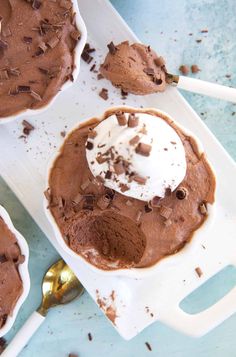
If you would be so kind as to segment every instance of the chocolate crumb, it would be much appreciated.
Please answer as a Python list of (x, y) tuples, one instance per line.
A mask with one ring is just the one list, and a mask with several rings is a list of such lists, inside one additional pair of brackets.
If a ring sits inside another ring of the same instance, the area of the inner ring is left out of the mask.
[(97, 80), (100, 80), (104, 78), (104, 76), (100, 73), (98, 73), (97, 76)]
[(141, 185), (145, 185), (147, 180), (147, 178), (137, 175), (134, 175), (133, 178), (134, 181)]
[(197, 43), (201, 43), (203, 41), (201, 39), (197, 39), (196, 42)]
[(151, 153), (152, 146), (144, 143), (139, 143), (136, 148), (135, 151), (137, 154), (148, 157), (149, 155), (150, 157), (150, 151)]
[(179, 71), (184, 75), (188, 75), (189, 73), (189, 67), (186, 65), (182, 65), (179, 67)]
[(92, 341), (93, 338), (91, 333), (89, 331), (88, 336), (89, 341)]
[(148, 350), (151, 351), (152, 351), (152, 348), (149, 342), (145, 342), (145, 344)]
[(19, 85), (17, 88), (17, 92), (20, 93), (30, 93), (31, 91), (31, 87), (29, 86), (23, 85)]
[(61, 131), (60, 133), (61, 137), (65, 138), (66, 135), (66, 131)]
[(93, 72), (96, 67), (96, 64), (93, 64), (90, 69), (90, 72)]
[(200, 71), (200, 67), (199, 69), (198, 65), (195, 64), (191, 66), (191, 72), (194, 74), (199, 72)]
[(127, 125), (127, 120), (124, 112), (120, 111), (118, 111), (117, 113), (116, 111), (116, 116), (118, 123), (120, 126), (124, 126)]
[(165, 190), (165, 197), (167, 197), (171, 196), (171, 194), (172, 192), (170, 187), (167, 187)]
[(203, 273), (200, 267), (196, 267), (195, 270), (199, 278), (203, 275)]
[(108, 98), (108, 90), (104, 88), (102, 88), (102, 89), (99, 93), (99, 95), (102, 99), (107, 100)]
[(112, 177), (112, 172), (109, 170), (107, 170), (105, 174), (105, 179), (111, 179)]
[(109, 50), (110, 54), (114, 55), (116, 53), (117, 49), (113, 42), (111, 41), (107, 46)]
[(200, 31), (202, 32), (200, 33), (208, 33), (208, 29), (204, 29)]
[(137, 135), (133, 137), (129, 142), (129, 144), (133, 146), (137, 144), (140, 140), (140, 137)]
[(122, 161), (118, 161), (120, 162), (114, 163), (113, 167), (116, 174), (116, 175), (120, 175), (124, 173), (125, 173), (125, 169), (124, 165)]
[(121, 192), (125, 192), (129, 190), (130, 189), (129, 186), (123, 183), (120, 183), (119, 186), (121, 190)]

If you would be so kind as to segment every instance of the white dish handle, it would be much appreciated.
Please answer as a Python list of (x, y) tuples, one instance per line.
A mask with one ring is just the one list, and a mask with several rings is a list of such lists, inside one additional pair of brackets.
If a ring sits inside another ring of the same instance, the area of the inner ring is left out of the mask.
[(220, 324), (236, 312), (236, 287), (235, 287), (215, 304), (203, 311), (199, 313), (195, 314), (189, 314), (185, 312), (178, 306), (167, 310), (162, 312), (159, 320), (164, 323), (175, 329), (180, 331), (188, 335), (196, 337), (200, 337), (207, 333), (214, 328)]
[(197, 93), (217, 98), (236, 103), (236, 88), (233, 88), (217, 84), (193, 78), (183, 76), (179, 76), (179, 80), (177, 86), (178, 88)]
[(23, 326), (0, 356), (3, 357), (17, 357), (18, 355), (22, 350), (43, 322), (45, 319), (45, 317), (35, 311), (29, 318)]

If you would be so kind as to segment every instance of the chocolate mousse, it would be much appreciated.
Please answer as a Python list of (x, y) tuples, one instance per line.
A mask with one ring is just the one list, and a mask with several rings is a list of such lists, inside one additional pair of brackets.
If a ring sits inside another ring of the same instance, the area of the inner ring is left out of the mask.
[(150, 47), (139, 43), (135, 43), (131, 45), (126, 41), (115, 46), (113, 42), (108, 45), (109, 51), (100, 69), (101, 74), (107, 79), (111, 81), (114, 86), (121, 88), (123, 91), (139, 95), (144, 95), (156, 92), (163, 92), (166, 87), (166, 71), (164, 59), (156, 54)]
[(4, 326), (8, 316), (11, 315), (14, 308), (18, 300), (22, 293), (23, 289), (22, 281), (19, 274), (18, 269), (19, 264), (23, 263), (25, 257), (22, 255), (15, 236), (10, 230), (7, 225), (0, 216), (0, 328)]
[[(48, 206), (65, 241), (72, 250), (100, 269), (108, 270), (133, 267), (140, 268), (151, 266), (163, 258), (180, 250), (192, 237), (194, 232), (204, 223), (208, 216), (208, 204), (214, 203), (215, 177), (204, 153), (200, 152), (195, 139), (188, 135), (170, 119), (157, 111), (141, 109), (136, 110), (124, 107), (107, 111), (102, 120), (95, 118), (82, 124), (68, 135), (50, 172), (49, 187), (45, 194), (48, 200)], [(165, 133), (154, 132), (155, 126)]]
[(0, 119), (18, 113), (27, 109), (38, 109), (48, 104), (61, 88), (64, 82), (68, 80), (73, 80), (72, 75), (74, 65), (74, 51), (76, 44), (80, 37), (80, 33), (76, 27), (74, 19), (74, 15), (71, 0), (1, 0), (0, 11)]

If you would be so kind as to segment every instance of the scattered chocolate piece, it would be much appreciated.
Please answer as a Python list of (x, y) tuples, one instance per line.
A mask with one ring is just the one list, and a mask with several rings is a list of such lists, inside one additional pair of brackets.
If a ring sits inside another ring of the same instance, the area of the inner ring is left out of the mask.
[(104, 88), (102, 88), (102, 89), (99, 93), (99, 95), (102, 99), (107, 100), (108, 98), (108, 90)]
[(23, 42), (27, 44), (31, 44), (33, 39), (31, 38), (33, 37), (29, 37), (25, 36), (23, 38)]
[(195, 64), (191, 66), (191, 72), (194, 74), (199, 72), (200, 71), (200, 67), (199, 69), (198, 65)]
[(93, 59), (93, 58), (90, 54), (90, 53), (95, 51), (95, 49), (91, 48), (89, 44), (87, 42), (86, 44), (83, 51), (81, 56), (84, 61), (89, 64)]
[(145, 344), (148, 350), (151, 351), (152, 351), (152, 348), (149, 342), (145, 342)]
[(22, 123), (23, 127), (23, 133), (28, 136), (31, 132), (32, 131), (36, 128), (35, 127), (27, 121), (25, 120), (24, 119)]
[(108, 207), (111, 202), (111, 197), (107, 194), (106, 194), (102, 196), (98, 199), (97, 204), (97, 205), (101, 210), (105, 210)]
[(84, 48), (86, 52), (87, 51), (89, 53), (95, 52), (95, 48), (91, 48), (89, 43), (86, 43)]
[(120, 162), (114, 163), (113, 167), (116, 174), (116, 175), (120, 175), (124, 173), (125, 173), (125, 169), (124, 165), (122, 161), (118, 161)]
[(70, 37), (76, 41), (78, 41), (80, 39), (81, 35), (80, 31), (79, 30), (75, 30), (70, 33)]
[(17, 88), (17, 92), (20, 93), (30, 93), (31, 91), (31, 87), (29, 86), (23, 85), (19, 85)]
[(113, 42), (111, 41), (107, 46), (109, 50), (109, 52), (113, 55), (116, 53), (117, 49)]
[(147, 180), (147, 178), (137, 175), (134, 175), (133, 178), (134, 181), (141, 185), (145, 185)]
[(160, 215), (167, 220), (171, 216), (172, 210), (173, 212), (172, 208), (165, 206), (162, 205), (160, 208)]
[(139, 119), (136, 115), (132, 113), (133, 114), (129, 114), (128, 121), (128, 127), (133, 128), (133, 127), (137, 127), (139, 123)]
[(121, 97), (122, 99), (126, 99), (128, 95), (128, 92), (127, 92), (122, 89), (121, 90)]
[(60, 39), (56, 36), (52, 37), (47, 43), (47, 46), (51, 48), (51, 49), (55, 48), (60, 41)]
[(105, 179), (111, 179), (112, 177), (112, 172), (110, 170), (106, 170), (108, 171), (105, 173)]
[(88, 336), (89, 341), (92, 341), (93, 337), (92, 339), (92, 335), (89, 331)]
[(179, 67), (179, 71), (184, 75), (188, 75), (189, 73), (189, 67), (186, 65), (182, 65)]
[(146, 205), (145, 203), (144, 209), (145, 213), (149, 213), (153, 211), (153, 209), (148, 202)]
[(86, 145), (86, 149), (88, 150), (92, 150), (94, 148), (94, 144), (90, 141), (87, 141)]
[(78, 354), (70, 353), (68, 357), (79, 357), (79, 355)]
[(37, 93), (35, 91), (31, 90), (30, 94), (35, 100), (40, 101), (42, 100), (41, 96)]
[(125, 192), (129, 190), (130, 189), (129, 186), (123, 183), (121, 183), (119, 184), (121, 191), (121, 192)]
[(66, 131), (61, 131), (60, 133), (61, 137), (65, 138), (66, 135)]
[(150, 154), (152, 147), (153, 146), (143, 143), (139, 143), (136, 148), (135, 151), (137, 154), (148, 157)]
[(203, 215), (207, 215), (207, 207), (205, 202), (201, 202), (203, 203), (200, 203), (199, 208), (200, 213)]
[(133, 146), (137, 144), (140, 140), (140, 137), (137, 135), (133, 137), (129, 142), (129, 144)]
[(197, 43), (201, 43), (203, 41), (201, 39), (197, 39), (196, 41)]
[(199, 278), (203, 275), (203, 273), (200, 267), (196, 267), (195, 270)]
[(97, 76), (97, 80), (100, 80), (104, 78), (104, 76), (100, 73), (98, 73)]
[(200, 31), (202, 32), (200, 33), (208, 33), (208, 29), (204, 29)]
[(177, 199), (182, 200), (186, 198), (188, 192), (186, 188), (182, 187), (179, 187), (176, 191), (176, 195)]
[(167, 187), (165, 190), (165, 197), (171, 196), (171, 194), (172, 192), (170, 187)]
[(96, 67), (96, 64), (93, 64), (90, 69), (91, 72), (93, 72)]
[(125, 113), (121, 111), (117, 111), (119, 112), (116, 112), (116, 115), (118, 123), (120, 126), (124, 126), (127, 125), (127, 121)]
[(99, 155), (96, 157), (96, 161), (100, 164), (101, 164), (107, 161), (107, 158), (102, 155)]
[(154, 207), (158, 207), (159, 205), (160, 199), (162, 199), (158, 196), (154, 196), (150, 202), (151, 206)]

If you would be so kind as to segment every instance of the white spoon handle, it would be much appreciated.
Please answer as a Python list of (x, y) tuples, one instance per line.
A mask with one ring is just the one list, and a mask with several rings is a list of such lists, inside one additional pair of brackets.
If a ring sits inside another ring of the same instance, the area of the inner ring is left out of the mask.
[(10, 343), (0, 356), (3, 357), (17, 357), (19, 353), (20, 353), (27, 343), (43, 322), (46, 319), (42, 315), (35, 311), (29, 318)]
[(236, 88), (232, 88), (225, 86), (193, 78), (183, 76), (179, 76), (179, 80), (177, 86), (178, 88), (197, 93), (217, 98), (236, 103)]

